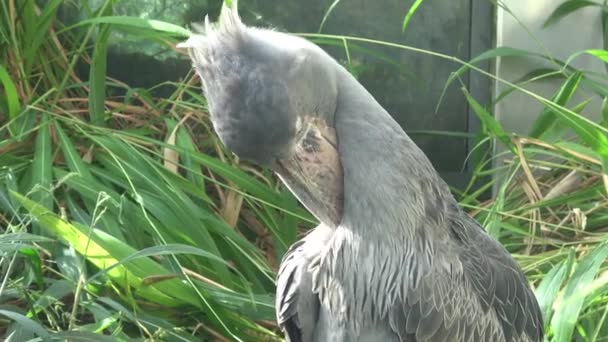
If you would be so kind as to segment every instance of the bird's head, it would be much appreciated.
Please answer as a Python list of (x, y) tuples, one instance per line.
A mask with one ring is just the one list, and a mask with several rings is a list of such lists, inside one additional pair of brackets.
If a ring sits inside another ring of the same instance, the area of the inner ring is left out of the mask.
[(339, 224), (342, 213), (343, 179), (337, 147), (338, 143), (333, 123), (337, 97), (337, 87), (333, 61), (324, 54), (320, 48), (302, 38), (269, 30), (248, 27), (243, 25), (234, 6), (223, 8), (218, 23), (210, 24), (207, 19), (203, 28), (179, 46), (188, 48), (194, 67), (201, 78), (214, 129), (223, 143), (240, 158), (273, 169), (300, 200), (320, 221), (331, 226)]

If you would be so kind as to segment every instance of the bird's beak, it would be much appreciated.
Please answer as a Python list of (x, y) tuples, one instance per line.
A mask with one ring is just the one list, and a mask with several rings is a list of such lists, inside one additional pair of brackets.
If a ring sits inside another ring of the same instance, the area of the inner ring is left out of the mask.
[(335, 130), (324, 121), (318, 118), (307, 117), (303, 121), (303, 128), (298, 135), (291, 157), (276, 161), (275, 170), (286, 185), (312, 214), (323, 223), (332, 227), (338, 226), (342, 218), (343, 202), (343, 172), (339, 157), (337, 145), (337, 138)]

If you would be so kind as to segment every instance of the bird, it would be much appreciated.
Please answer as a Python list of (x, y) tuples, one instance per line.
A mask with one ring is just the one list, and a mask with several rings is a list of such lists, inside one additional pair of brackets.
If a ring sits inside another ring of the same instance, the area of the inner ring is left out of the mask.
[(290, 247), (284, 256), (277, 275), (276, 304), (277, 321), (288, 342), (383, 341), (433, 342), (438, 341), (543, 341), (543, 319), (535, 296), (522, 270), (504, 247), (487, 233), (480, 224), (461, 208), (427, 157), (391, 116), (345, 68), (317, 45), (301, 37), (271, 29), (248, 26), (242, 23), (234, 0), (232, 6), (223, 6), (218, 22), (195, 25), (196, 32), (177, 46), (187, 49), (194, 69), (200, 77), (213, 128), (224, 145), (238, 157), (274, 171), (285, 185), (320, 222), (318, 226)]

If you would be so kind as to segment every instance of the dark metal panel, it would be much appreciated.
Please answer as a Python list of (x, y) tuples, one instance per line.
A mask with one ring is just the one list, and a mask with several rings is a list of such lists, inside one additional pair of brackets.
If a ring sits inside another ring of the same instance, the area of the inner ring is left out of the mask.
[[(420, 131), (437, 131), (476, 132), (480, 126), (477, 118), (470, 109), (460, 89), (461, 83), (457, 80), (447, 90), (437, 113), (435, 112), (447, 78), (461, 65), (451, 61), (409, 51), (369, 44), (356, 44), (367, 51), (357, 50), (354, 44), (350, 46), (352, 64), (351, 69), (361, 82), (410, 134), (450, 184), (462, 186), (471, 175), (468, 168), (463, 169), (463, 163), (474, 142), (461, 138), (420, 134)], [(485, 0), (473, 0), (425, 1), (413, 17), (405, 33), (400, 30), (403, 19), (414, 0), (344, 0), (339, 2), (325, 24), (323, 33), (356, 36), (397, 43), (446, 54), (466, 60), (492, 47), (494, 19), (492, 2)], [(176, 80), (183, 76), (189, 68), (189, 62), (171, 57), (160, 59), (157, 51), (152, 44), (143, 45), (124, 41), (111, 47), (108, 69), (110, 75), (139, 87), (148, 87), (169, 79)], [(243, 20), (250, 25), (269, 26), (292, 32), (316, 32), (326, 12), (335, 0), (246, 0), (239, 3)], [(115, 10), (127, 15), (144, 15), (150, 18), (169, 21), (183, 25), (202, 20), (208, 12), (213, 20), (217, 18), (222, 0), (193, 0), (181, 1), (135, 0), (116, 3)], [(489, 105), (491, 97), (491, 80), (477, 73), (463, 75), (461, 80), (480, 103)], [(346, 61), (346, 56), (342, 47), (323, 45), (336, 59)], [(490, 62), (478, 65), (488, 71)]]
[[(394, 118), (398, 121), (430, 158), (438, 170), (448, 173), (460, 173), (467, 153), (467, 140), (460, 138), (415, 133), (422, 131), (449, 131), (466, 132), (468, 127), (468, 106), (462, 94), (460, 82), (454, 82), (445, 93), (439, 111), (435, 112), (447, 79), (460, 65), (451, 61), (419, 53), (371, 44), (353, 43), (374, 52), (375, 55), (358, 51), (352, 45), (350, 51), (352, 67), (359, 80)], [(413, 1), (393, 0), (374, 1), (364, 0), (341, 1), (328, 18), (323, 29), (323, 33), (362, 37), (401, 44), (454, 56), (467, 61), (470, 55), (470, 40), (471, 0), (425, 1), (410, 22), (405, 33), (401, 31), (402, 21)], [(275, 1), (256, 0), (255, 5), (266, 21), (292, 32), (313, 32), (317, 30), (325, 12), (333, 1), (327, 0), (311, 0), (304, 2), (296, 0), (285, 0), (277, 7)], [(337, 59), (345, 61), (344, 48), (323, 46)], [(464, 75), (462, 79), (467, 84), (469, 75)]]

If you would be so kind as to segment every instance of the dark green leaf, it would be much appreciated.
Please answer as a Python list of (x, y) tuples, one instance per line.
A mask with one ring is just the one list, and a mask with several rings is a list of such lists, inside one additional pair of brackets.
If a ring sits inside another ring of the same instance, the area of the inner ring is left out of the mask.
[(513, 145), (509, 136), (504, 130), (498, 121), (484, 108), (469, 94), (467, 90), (463, 86), (462, 90), (465, 96), (471, 107), (482, 123), (484, 128), (490, 136), (499, 140), (507, 147), (512, 149)]
[(16, 312), (3, 309), (0, 309), (0, 315), (4, 316), (13, 321), (17, 323), (27, 330), (33, 332), (45, 341), (51, 341), (51, 336), (43, 326), (29, 318), (21, 314)]
[(556, 23), (566, 16), (582, 8), (592, 6), (601, 6), (598, 3), (590, 0), (570, 0), (564, 2), (555, 9), (546, 20), (543, 25), (544, 29), (545, 28)]
[[(534, 122), (528, 136), (539, 138), (542, 136), (547, 136), (551, 135), (556, 138), (563, 130), (556, 131), (555, 125), (559, 117), (551, 107), (546, 107), (535, 122)], [(583, 77), (582, 73), (576, 72), (567, 79), (554, 96), (552, 100), (554, 103), (560, 106), (565, 106), (570, 100), (574, 94), (576, 92)]]
[(16, 87), (11, 78), (7, 70), (0, 63), (0, 84), (2, 85), (3, 91), (0, 95), (4, 97), (4, 101), (6, 102), (7, 106), (8, 119), (12, 120), (16, 119), (17, 115), (20, 110), (20, 103)]
[(108, 40), (110, 36), (110, 27), (105, 25), (100, 27), (100, 32), (96, 42), (89, 73), (90, 88), (89, 97), (89, 113), (92, 123), (100, 126), (104, 125), (105, 107), (105, 93), (106, 87), (105, 83), (107, 64), (107, 50)]

